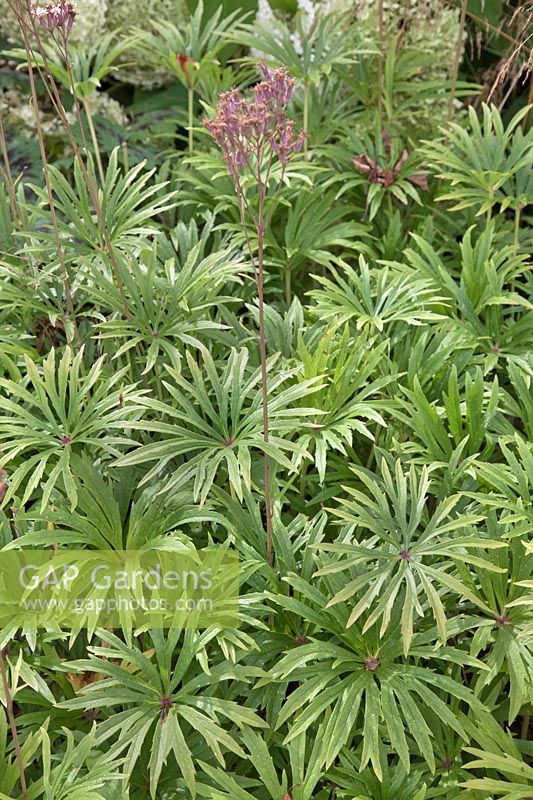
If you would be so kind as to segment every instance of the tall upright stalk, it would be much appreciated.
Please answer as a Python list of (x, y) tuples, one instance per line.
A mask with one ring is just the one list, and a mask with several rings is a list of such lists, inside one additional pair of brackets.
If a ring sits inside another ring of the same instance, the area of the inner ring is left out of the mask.
[(121, 148), (123, 160), (124, 172), (126, 175), (129, 171), (129, 163), (128, 146), (126, 141), (121, 142)]
[(384, 52), (385, 44), (384, 21), (384, 0), (378, 0), (377, 5), (377, 21), (378, 53), (378, 57), (377, 106), (380, 124), (382, 124), (383, 90), (384, 80)]
[(459, 28), (455, 51), (454, 60), (452, 67), (450, 93), (448, 101), (448, 109), (447, 120), (451, 121), (453, 115), (456, 92), (457, 88), (458, 76), (463, 46), (467, 6), (467, 0), (461, 0), (461, 10)]
[(29, 796), (27, 787), (23, 757), (17, 729), (14, 707), (5, 664), (5, 658), (7, 654), (7, 649), (0, 649), (0, 673), (6, 704), (6, 709), (12, 736), (18, 768), (20, 785), (23, 799), (28, 800)]
[(190, 69), (194, 63), (192, 58), (184, 53), (177, 56), (177, 64), (181, 74), (182, 79), (187, 90), (188, 124), (188, 151), (192, 154), (194, 150), (194, 133), (193, 129), (194, 123), (194, 89), (195, 83), (190, 73)]
[[(55, 242), (62, 273), (68, 316), (71, 323), (75, 342), (77, 338), (77, 326), (72, 296), (72, 287), (70, 275), (66, 262), (60, 235), (56, 209), (50, 179), (47, 156), (39, 109), (38, 98), (34, 71), (31, 58), (32, 52), (27, 33), (22, 0), (14, 0), (16, 5), (14, 9), (17, 17), (23, 38), (28, 66), (28, 72), (33, 112), (47, 195)], [(27, 0), (27, 13), (31, 16), (31, 10), (29, 6), (29, 0)], [(65, 326), (66, 331), (69, 326)]]
[[(24, 41), (30, 73), (32, 69), (31, 56), (35, 54), (27, 33), (29, 28), (36, 41), (44, 66), (44, 71), (36, 64), (38, 70), (52, 104), (59, 117), (79, 165), (88, 190), (97, 219), (104, 238), (105, 247), (109, 257), (115, 282), (122, 301), (126, 318), (131, 321), (131, 314), (119, 266), (105, 221), (95, 181), (91, 177), (84, 162), (77, 142), (67, 117), (58, 87), (53, 75), (46, 52), (42, 45), (42, 40), (32, 15), (30, 0), (9, 0), (9, 4), (14, 8)], [(68, 70), (71, 82), (71, 91), (73, 91), (71, 69)], [(27, 21), (22, 10), (23, 1), (25, 5)], [(38, 97), (35, 92), (35, 103)], [(68, 50), (67, 52), (67, 67), (68, 65)]]
[[(265, 323), (264, 284), (264, 238), (279, 200), (287, 164), (291, 156), (302, 148), (305, 137), (304, 132), (295, 139), (292, 121), (286, 118), (285, 109), (293, 93), (294, 82), (283, 68), (271, 71), (261, 64), (262, 82), (254, 87), (255, 99), (249, 101), (242, 98), (237, 90), (222, 94), (214, 120), (204, 120), (204, 124), (221, 148), (238, 197), (242, 226), (256, 280), (259, 314), (259, 336), (263, 422), (264, 485), (266, 557), (268, 564), (273, 565), (273, 544), (272, 537), (274, 509), (272, 495), (270, 459), (268, 453), (269, 433), (267, 343)], [(247, 227), (247, 217), (253, 224), (257, 234), (257, 266)], [(269, 196), (274, 162), (277, 158), (281, 167), (274, 196)], [(243, 179), (246, 173), (253, 178), (255, 193), (253, 199), (248, 197), (246, 183)]]
[(520, 232), (521, 210), (521, 206), (522, 205), (518, 204), (515, 210), (514, 221), (514, 244), (516, 249), (519, 250), (520, 246)]
[(96, 161), (101, 185), (103, 187), (105, 180), (105, 175), (100, 150), (96, 133), (88, 100), (84, 98), (82, 101), (86, 116)]
[[(259, 327), (259, 340), (261, 371), (261, 382), (263, 425), (263, 440), (267, 446), (269, 442), (268, 377), (267, 346), (264, 305), (264, 234), (268, 223), (265, 219), (265, 193), (261, 177), (260, 164), (258, 170), (258, 183), (259, 205), (257, 216), (247, 201), (246, 196), (238, 182), (236, 185), (242, 226), (255, 278), (258, 297)], [(270, 457), (265, 450), (264, 458), (265, 533), (267, 563), (272, 566), (273, 560), (272, 531), (273, 521), (273, 510)], [(247, 219), (248, 212), (255, 226), (258, 240), (257, 253), (257, 263), (248, 232)]]
[(304, 143), (304, 153), (307, 153), (308, 149), (309, 114), (310, 94), (310, 85), (307, 80), (304, 85), (303, 112), (303, 131), (305, 136)]
[(194, 89), (189, 86), (187, 90), (188, 94), (188, 145), (189, 153), (193, 154), (194, 148), (194, 134), (193, 130), (194, 120)]
[[(263, 425), (263, 437), (265, 444), (269, 443), (268, 383), (267, 356), (267, 346), (265, 326), (264, 295), (264, 214), (260, 212), (260, 217), (257, 226), (258, 248), (257, 263), (257, 283), (259, 314), (259, 331), (262, 386)], [(273, 510), (271, 492), (271, 468), (269, 455), (265, 450), (264, 457), (265, 506), (266, 528), (266, 552), (267, 562), (271, 565), (273, 560), (272, 539)]]
[(529, 80), (528, 97), (527, 103), (530, 108), (528, 112), (521, 122), (522, 129), (525, 133), (528, 130), (533, 120), (533, 72), (530, 72), (529, 76)]
[(292, 299), (292, 273), (290, 268), (285, 268), (284, 273), (284, 287), (285, 301), (288, 306), (290, 306)]
[(4, 128), (3, 123), (2, 116), (0, 113), (0, 152), (5, 165), (0, 171), (4, 179), (8, 193), (12, 218), (13, 218), (14, 222), (17, 218), (17, 206), (15, 190), (15, 186), (12, 175)]

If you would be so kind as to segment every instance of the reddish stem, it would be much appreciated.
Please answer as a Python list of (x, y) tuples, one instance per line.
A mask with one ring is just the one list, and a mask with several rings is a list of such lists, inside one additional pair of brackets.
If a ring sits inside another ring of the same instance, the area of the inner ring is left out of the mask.
[(6, 709), (14, 744), (19, 773), (20, 784), (24, 800), (28, 800), (28, 793), (25, 775), (24, 763), (19, 739), (17, 729), (13, 703), (6, 671), (4, 658), (5, 650), (0, 650), (0, 671), (6, 702)]

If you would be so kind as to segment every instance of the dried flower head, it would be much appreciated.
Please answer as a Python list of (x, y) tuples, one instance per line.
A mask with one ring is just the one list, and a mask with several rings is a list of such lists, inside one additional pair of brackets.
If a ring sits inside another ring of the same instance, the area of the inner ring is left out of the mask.
[[(409, 156), (409, 152), (406, 147), (393, 167), (382, 168), (379, 164), (364, 153), (352, 159), (352, 160), (357, 171), (367, 176), (369, 183), (378, 183), (388, 188), (396, 181), (403, 166)], [(406, 180), (425, 191), (429, 190), (426, 172), (417, 172), (417, 173), (406, 176)]]
[(40, 26), (49, 31), (59, 30), (65, 33), (69, 32), (72, 28), (76, 17), (76, 8), (75, 3), (68, 0), (61, 0), (55, 3), (50, 3), (45, 6), (34, 6), (33, 11), (34, 19), (38, 22)]
[(194, 65), (195, 63), (193, 59), (189, 56), (185, 54), (176, 54), (176, 61), (180, 68), (183, 73), (185, 82), (185, 83), (189, 89), (192, 85), (191, 75), (189, 71), (189, 65)]
[(254, 87), (252, 99), (243, 98), (237, 89), (221, 94), (215, 118), (211, 120), (204, 120), (204, 125), (220, 147), (232, 178), (237, 184), (253, 154), (259, 161), (267, 153), (276, 154), (283, 166), (287, 164), (291, 156), (302, 148), (304, 140), (304, 134), (295, 135), (293, 121), (286, 118), (286, 108), (292, 96), (295, 83), (283, 68), (270, 70), (261, 63), (260, 69), (263, 80)]

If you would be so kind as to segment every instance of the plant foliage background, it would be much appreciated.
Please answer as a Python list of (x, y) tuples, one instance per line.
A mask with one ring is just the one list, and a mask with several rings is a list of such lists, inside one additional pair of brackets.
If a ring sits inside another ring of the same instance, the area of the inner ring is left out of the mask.
[[(0, 550), (6, 548), (202, 548), (212, 541), (237, 550), (243, 562), (239, 629), (69, 632), (8, 627), (0, 631), (0, 798), (66, 800), (165, 798), (255, 800), (527, 800), (533, 793), (532, 705), (533, 701), (533, 322), (531, 252), (532, 161), (531, 6), (497, 0), (331, 3), (147, 2), (81, 2), (66, 44), (27, 28), (26, 47), (17, 18), (20, 0), (2, 0), (0, 91)], [(238, 198), (220, 152), (201, 121), (212, 117), (221, 93), (258, 82), (257, 62), (286, 69), (297, 84), (287, 113), (308, 138), (286, 169), (264, 244), (270, 442), (264, 443), (256, 283), (249, 250), (257, 257), (257, 229), (240, 218)], [(272, 559), (266, 550), (263, 460), (266, 452), (272, 466)]]

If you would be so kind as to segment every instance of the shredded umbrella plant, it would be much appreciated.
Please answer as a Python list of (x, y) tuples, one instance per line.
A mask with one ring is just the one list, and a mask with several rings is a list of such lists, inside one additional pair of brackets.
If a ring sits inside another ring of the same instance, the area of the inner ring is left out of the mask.
[[(271, 71), (260, 62), (259, 68), (263, 80), (253, 88), (253, 100), (242, 97), (237, 89), (222, 94), (214, 118), (204, 120), (204, 125), (220, 147), (237, 194), (241, 221), (256, 279), (259, 319), (259, 341), (262, 377), (263, 433), (265, 445), (269, 444), (267, 344), (265, 326), (264, 282), (264, 240), (282, 190), (286, 169), (292, 157), (302, 149), (305, 137), (303, 133), (295, 134), (293, 120), (288, 118), (286, 111), (294, 90), (295, 82), (282, 67)], [(271, 492), (270, 457), (266, 449), (264, 455), (264, 480), (267, 562), (272, 565), (272, 523), (274, 512)], [(248, 235), (248, 219), (253, 225), (257, 241), (256, 251)]]

